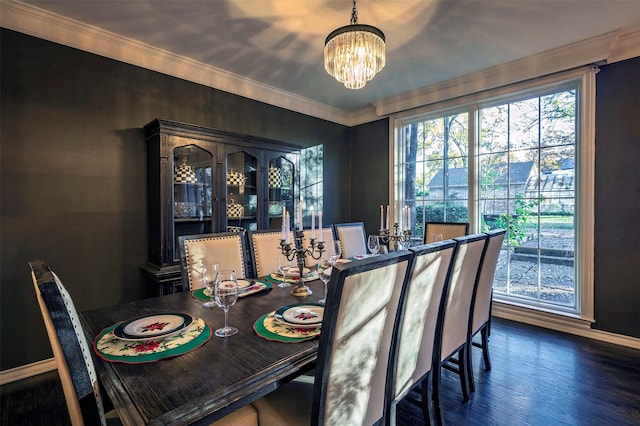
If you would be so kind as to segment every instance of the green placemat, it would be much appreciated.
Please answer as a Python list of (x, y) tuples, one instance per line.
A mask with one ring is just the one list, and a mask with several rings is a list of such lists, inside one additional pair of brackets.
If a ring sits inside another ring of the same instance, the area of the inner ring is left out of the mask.
[[(274, 286), (270, 283), (265, 281), (260, 281), (256, 280), (254, 285), (246, 288), (243, 292), (239, 292), (238, 298), (241, 298), (268, 290)], [(207, 301), (211, 300), (209, 296), (205, 294), (205, 288), (201, 288), (192, 291), (191, 293), (193, 297), (199, 300)]]
[[(154, 362), (159, 360), (184, 354), (189, 352), (201, 346), (211, 339), (212, 334), (211, 327), (198, 317), (187, 330), (169, 338), (148, 340), (138, 342), (121, 340), (114, 336), (112, 332), (120, 323), (115, 324), (106, 328), (98, 334), (93, 344), (94, 352), (101, 358), (110, 362), (119, 362), (133, 364)], [(121, 353), (124, 355), (115, 355)]]
[(274, 333), (266, 328), (265, 324), (265, 320), (269, 320), (273, 318), (274, 312), (271, 312), (266, 314), (261, 317), (254, 323), (253, 328), (254, 330), (259, 336), (268, 340), (277, 341), (287, 343), (296, 343), (317, 338), (319, 336), (319, 332), (314, 333), (312, 332), (309, 336), (303, 337), (290, 337), (283, 335)]

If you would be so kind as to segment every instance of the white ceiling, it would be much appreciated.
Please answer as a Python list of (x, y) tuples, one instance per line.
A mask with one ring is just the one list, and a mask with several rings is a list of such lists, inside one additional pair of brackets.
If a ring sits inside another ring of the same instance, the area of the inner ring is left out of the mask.
[(27, 4), (178, 55), (278, 90), (348, 112), (364, 109), (379, 100), (570, 44), (619, 29), (637, 28), (640, 23), (640, 0), (359, 0), (357, 4), (359, 23), (377, 26), (385, 33), (387, 41), (387, 66), (362, 90), (348, 90), (324, 71), (323, 50), (325, 38), (334, 29), (349, 23), (352, 5), (349, 0), (25, 0)]

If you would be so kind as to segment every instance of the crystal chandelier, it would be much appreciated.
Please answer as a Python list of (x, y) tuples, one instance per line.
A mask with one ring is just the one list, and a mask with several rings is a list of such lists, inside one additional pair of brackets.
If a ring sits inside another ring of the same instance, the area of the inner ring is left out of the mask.
[(330, 75), (350, 89), (360, 89), (380, 71), (385, 67), (385, 37), (383, 32), (376, 27), (358, 24), (357, 19), (356, 0), (353, 0), (353, 7), (350, 24), (339, 28), (331, 32), (326, 39), (324, 53), (325, 69)]

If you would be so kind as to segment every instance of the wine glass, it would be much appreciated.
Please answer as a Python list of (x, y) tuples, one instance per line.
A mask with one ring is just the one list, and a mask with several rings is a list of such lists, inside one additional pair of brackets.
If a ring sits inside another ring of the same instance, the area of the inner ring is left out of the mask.
[(370, 251), (372, 255), (377, 255), (380, 248), (380, 244), (378, 235), (369, 235), (368, 237), (367, 244)]
[(215, 283), (215, 289), (214, 291), (216, 304), (224, 310), (225, 318), (224, 327), (216, 330), (215, 335), (219, 337), (227, 337), (235, 334), (239, 331), (237, 328), (228, 326), (228, 312), (231, 306), (235, 304), (238, 298), (238, 286), (235, 271), (229, 270), (223, 270), (218, 273)]
[(333, 267), (337, 261), (341, 256), (342, 252), (340, 241), (336, 240), (332, 242), (334, 243), (329, 245), (329, 262)]
[(317, 302), (325, 305), (327, 294), (327, 285), (329, 281), (333, 266), (328, 262), (319, 262), (316, 266), (317, 272), (320, 279), (324, 285), (324, 297)]
[(219, 266), (217, 263), (203, 262), (202, 265), (201, 275), (202, 279), (203, 287), (209, 291), (210, 300), (203, 303), (204, 307), (211, 308), (216, 306), (214, 299), (214, 292), (216, 279), (219, 272)]
[(282, 281), (277, 286), (281, 288), (289, 287), (292, 285), (288, 282), (288, 278), (290, 274), (290, 269), (292, 268), (291, 263), (292, 261), (287, 258), (288, 257), (281, 252), (278, 256), (278, 271), (282, 279)]

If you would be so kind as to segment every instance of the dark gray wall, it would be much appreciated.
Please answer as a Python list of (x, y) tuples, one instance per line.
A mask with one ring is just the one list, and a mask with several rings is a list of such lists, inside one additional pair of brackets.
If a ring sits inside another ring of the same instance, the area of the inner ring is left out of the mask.
[(380, 220), (379, 211), (380, 204), (386, 206), (389, 202), (389, 119), (385, 118), (371, 123), (353, 127), (351, 131), (351, 174), (352, 192), (351, 207), (352, 217), (365, 222), (367, 234), (378, 234)]
[(324, 143), (325, 224), (351, 220), (349, 178), (349, 128), (84, 52), (4, 29), (0, 33), (2, 74), (1, 84), (0, 257), (0, 371), (52, 357), (31, 281), (28, 262), (40, 258), (49, 263), (66, 285), (80, 311), (146, 297), (158, 291), (148, 287), (139, 269), (147, 256), (146, 181), (146, 147), (142, 127), (156, 117), (294, 143), (307, 147)]
[(596, 78), (596, 143), (595, 168), (596, 172), (595, 193), (595, 328), (629, 336), (640, 337), (640, 57), (602, 67)]

